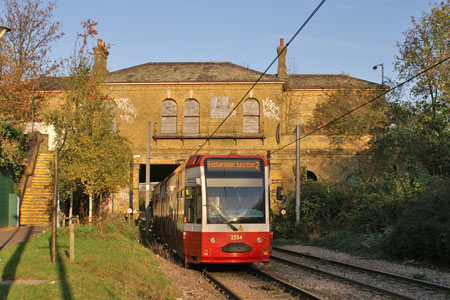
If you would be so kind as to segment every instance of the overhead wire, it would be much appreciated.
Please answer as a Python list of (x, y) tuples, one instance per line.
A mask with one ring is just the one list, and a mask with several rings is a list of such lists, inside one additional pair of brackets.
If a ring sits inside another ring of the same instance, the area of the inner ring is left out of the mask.
[(302, 139), (314, 133), (332, 125), (334, 123), (338, 121), (348, 115), (354, 112), (384, 96), (394, 90), (400, 87), (422, 75), (434, 68), (442, 64), (450, 59), (450, 56), (448, 56), (413, 76), (391, 88), (371, 99), (362, 104), (361, 104), (350, 110), (333, 119), (325, 124), (311, 131), (297, 139), (273, 151), (270, 151), (270, 155), (280, 151)]
[(278, 60), (279, 56), (283, 54), (287, 49), (287, 48), (291, 43), (309, 22), (316, 13), (320, 8), (327, 0), (322, 0), (319, 4), (295, 33), (289, 40), (286, 44), (273, 60), (259, 77), (252, 85), (228, 114), (217, 127), (205, 140), (199, 147), (194, 154), (195, 156), (206, 144), (216, 133), (229, 118), (237, 108), (243, 101), (254, 87), (258, 84), (275, 62)]

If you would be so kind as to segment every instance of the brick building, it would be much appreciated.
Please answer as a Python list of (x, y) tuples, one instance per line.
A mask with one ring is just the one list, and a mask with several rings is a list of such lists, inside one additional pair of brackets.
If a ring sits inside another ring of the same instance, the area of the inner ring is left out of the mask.
[[(156, 62), (144, 64), (112, 72), (107, 71), (108, 52), (103, 41), (99, 40), (98, 46), (94, 48), (95, 58), (94, 71), (105, 74), (104, 90), (116, 102), (116, 124), (120, 133), (131, 141), (133, 155), (132, 170), (132, 188), (115, 195), (117, 210), (126, 209), (131, 202), (135, 209), (144, 200), (147, 123), (151, 123), (151, 181), (156, 182), (168, 175), (180, 162), (196, 152), (199, 148), (224, 120), (234, 107), (241, 103), (215, 134), (204, 145), (198, 154), (258, 154), (265, 155), (295, 140), (294, 128), (297, 123), (304, 126), (313, 119), (316, 105), (326, 100), (329, 93), (347, 87), (364, 90), (382, 89), (381, 85), (344, 75), (323, 75), (287, 74), (283, 40), (277, 50), (280, 55), (278, 62), (278, 74), (261, 76), (260, 72), (227, 62)], [(301, 165), (305, 166), (311, 179), (332, 178), (344, 180), (355, 171), (367, 157), (361, 153), (369, 137), (361, 137), (359, 141), (336, 146), (326, 135), (314, 134), (301, 141)], [(286, 189), (293, 188), (295, 149), (294, 144), (270, 156), (271, 175), (273, 188), (282, 184)], [(46, 91), (48, 98), (58, 93), (51, 86)], [(259, 83), (253, 86), (260, 77)]]

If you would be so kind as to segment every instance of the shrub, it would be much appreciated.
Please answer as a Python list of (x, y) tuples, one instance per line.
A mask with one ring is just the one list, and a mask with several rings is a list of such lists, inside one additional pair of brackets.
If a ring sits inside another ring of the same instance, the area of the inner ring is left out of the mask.
[(410, 204), (405, 210), (403, 214), (385, 241), (385, 252), (388, 256), (401, 259), (429, 260), (450, 263), (450, 180), (441, 180), (434, 181), (429, 190), (422, 195), (418, 200)]
[(275, 239), (294, 239), (300, 237), (300, 228), (299, 224), (296, 224), (295, 203), (295, 196), (292, 196), (292, 192), (287, 192), (286, 201), (284, 207), (287, 212), (284, 216), (278, 213), (274, 214), (272, 213), (273, 218), (272, 229)]
[(342, 208), (346, 206), (345, 203), (349, 201), (345, 194), (345, 185), (340, 183), (330, 182), (325, 181), (321, 182), (306, 181), (302, 186), (301, 215), (302, 222), (305, 227), (304, 229), (308, 235), (323, 235), (328, 233), (339, 226), (340, 221), (339, 218), (342, 212)]
[(23, 174), (24, 166), (23, 162), (25, 158), (28, 145), (28, 137), (22, 133), (22, 127), (19, 122), (11, 117), (6, 117), (0, 113), (0, 169), (6, 170), (12, 178), (14, 182), (18, 183), (22, 174)]
[(313, 240), (311, 244), (314, 245), (351, 253), (357, 255), (375, 257), (382, 255), (382, 244), (385, 234), (383, 233), (366, 233), (354, 228), (344, 228), (344, 229), (331, 233), (325, 237), (317, 240)]
[(285, 207), (288, 212), (286, 216), (274, 216), (274, 232), (277, 238), (289, 238), (302, 236), (307, 239), (312, 237), (319, 238), (340, 230), (350, 229), (361, 234), (371, 234), (378, 237), (395, 224), (408, 203), (412, 201), (425, 190), (428, 178), (415, 176), (410, 173), (398, 172), (390, 172), (371, 177), (360, 175), (355, 183), (350, 185), (343, 182), (321, 181), (317, 182), (306, 181), (302, 184), (301, 205), (301, 220), (300, 225), (295, 223), (295, 196), (293, 192), (287, 192)]

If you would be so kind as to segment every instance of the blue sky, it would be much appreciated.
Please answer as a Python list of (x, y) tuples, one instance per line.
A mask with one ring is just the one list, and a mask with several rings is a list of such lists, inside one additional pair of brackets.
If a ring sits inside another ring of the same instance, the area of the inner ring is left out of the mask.
[[(99, 22), (97, 28), (100, 38), (112, 45), (108, 61), (108, 69), (112, 71), (148, 62), (226, 61), (263, 71), (274, 58), (280, 37), (288, 41), (321, 0), (238, 0), (216, 1), (211, 0), (171, 1), (132, 0), (126, 1), (108, 0), (58, 0), (54, 16), (63, 23), (62, 29), (67, 35), (54, 46), (52, 55), (56, 58), (69, 56), (74, 46), (76, 34), (81, 31), (80, 22), (89, 18)], [(411, 16), (420, 17), (424, 11), (430, 11), (429, 0), (327, 0), (311, 21), (288, 48), (288, 62), (294, 62), (299, 74), (336, 74), (345, 73), (358, 78), (375, 82), (381, 82), (381, 70), (372, 71), (372, 66), (379, 63), (385, 63), (385, 76), (394, 77), (393, 64), (397, 51), (396, 42), (403, 40), (402, 32), (411, 26)], [(268, 72), (276, 74), (276, 64)]]

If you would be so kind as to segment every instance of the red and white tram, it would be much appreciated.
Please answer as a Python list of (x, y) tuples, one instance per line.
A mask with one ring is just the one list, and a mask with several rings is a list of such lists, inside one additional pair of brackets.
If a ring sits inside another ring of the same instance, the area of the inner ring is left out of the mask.
[(263, 262), (269, 261), (272, 235), (270, 231), (269, 200), (269, 169), (267, 161), (263, 156), (239, 156), (198, 155), (192, 156), (154, 189), (152, 202), (153, 230), (166, 243), (187, 263), (240, 263)]

